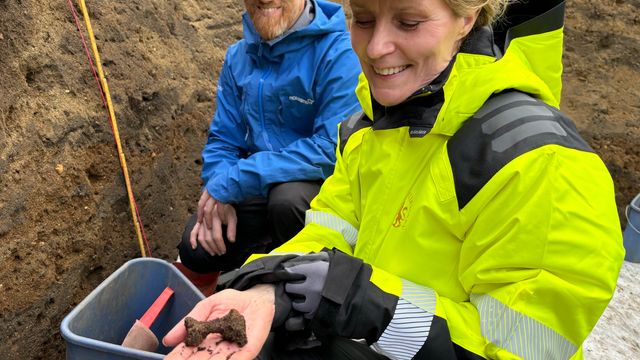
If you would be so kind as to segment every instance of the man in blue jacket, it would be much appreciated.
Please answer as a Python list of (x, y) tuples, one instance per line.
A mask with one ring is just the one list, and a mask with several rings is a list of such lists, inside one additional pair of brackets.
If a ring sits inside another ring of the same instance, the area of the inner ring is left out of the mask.
[(209, 129), (208, 141), (202, 153), (203, 160), (202, 177), (205, 186), (199, 201), (197, 212), (188, 222), (178, 248), (182, 264), (196, 273), (211, 273), (239, 268), (251, 253), (268, 251), (288, 240), (304, 226), (304, 214), (323, 181), (333, 172), (338, 123), (360, 110), (354, 91), (360, 70), (358, 59), (352, 51), (343, 10), (339, 5), (321, 0), (244, 0), (247, 12), (243, 15), (244, 39), (229, 47), (220, 75), (217, 91), (217, 108)]

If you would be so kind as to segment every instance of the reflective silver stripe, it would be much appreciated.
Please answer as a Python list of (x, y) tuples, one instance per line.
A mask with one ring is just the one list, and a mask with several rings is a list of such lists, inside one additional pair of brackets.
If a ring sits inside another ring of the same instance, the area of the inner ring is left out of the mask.
[(503, 152), (517, 143), (529, 137), (545, 133), (553, 133), (562, 136), (567, 136), (566, 132), (556, 121), (539, 120), (524, 124), (513, 129), (493, 140), (491, 145), (493, 150), (499, 152)]
[(406, 300), (425, 311), (435, 314), (436, 310), (436, 294), (433, 289), (416, 284), (403, 279), (402, 282), (402, 291), (401, 298)]
[(554, 118), (554, 114), (549, 109), (542, 105), (523, 105), (506, 110), (497, 114), (482, 124), (482, 131), (486, 134), (492, 134), (502, 127), (520, 119), (531, 116), (540, 116)]
[(396, 307), (394, 315), (390, 323), (388, 324), (383, 333), (374, 346), (375, 350), (383, 353), (392, 359), (405, 360), (409, 360), (413, 358), (422, 347), (428, 337), (434, 314), (425, 311), (404, 299), (400, 298)]
[(346, 124), (348, 129), (353, 129), (356, 124), (356, 123), (360, 118), (362, 115), (362, 111), (361, 111), (352, 115), (348, 120)]
[(275, 250), (268, 253), (271, 255), (300, 255), (300, 256), (309, 254), (309, 252), (283, 252), (275, 251)]
[(412, 359), (422, 347), (426, 341), (430, 331), (434, 316), (436, 307), (436, 295), (433, 289), (416, 284), (402, 279), (402, 294), (398, 301), (394, 315), (391, 321), (377, 342), (372, 347), (378, 352), (392, 359)]
[(481, 118), (486, 115), (492, 111), (497, 109), (502, 106), (512, 103), (516, 101), (520, 101), (537, 102), (534, 98), (519, 92), (509, 92), (511, 93), (501, 94), (490, 99), (485, 103), (479, 111), (477, 111), (474, 117)]
[(345, 220), (335, 215), (318, 211), (306, 210), (305, 225), (311, 223), (315, 223), (322, 226), (336, 231), (342, 234), (347, 243), (354, 247), (356, 243), (358, 235), (358, 230)]
[(553, 359), (568, 359), (576, 353), (578, 347), (550, 328), (536, 320), (511, 309), (491, 296), (472, 294), (471, 301), (476, 307), (480, 315), (480, 323), (482, 335), (495, 345), (525, 359), (538, 359), (542, 360)]

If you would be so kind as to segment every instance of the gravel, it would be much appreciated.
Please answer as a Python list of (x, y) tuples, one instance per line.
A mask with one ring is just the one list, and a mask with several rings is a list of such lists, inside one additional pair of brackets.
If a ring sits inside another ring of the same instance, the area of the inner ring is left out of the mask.
[(635, 360), (640, 359), (640, 263), (633, 263), (625, 261), (621, 270), (613, 298), (591, 334), (584, 343), (584, 355), (586, 360), (597, 359), (624, 359)]

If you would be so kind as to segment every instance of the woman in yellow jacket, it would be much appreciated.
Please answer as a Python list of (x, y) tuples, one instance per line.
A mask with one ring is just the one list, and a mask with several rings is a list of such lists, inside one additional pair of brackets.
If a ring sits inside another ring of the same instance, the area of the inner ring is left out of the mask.
[[(357, 92), (364, 111), (341, 123), (335, 173), (325, 182), (307, 214), (306, 226), (297, 236), (267, 256), (257, 255), (235, 273), (229, 274), (225, 286), (236, 290), (224, 290), (201, 302), (190, 314), (199, 319), (216, 318), (235, 308), (245, 315), (249, 342), (242, 348), (211, 335), (200, 347), (178, 347), (169, 357), (174, 358), (295, 359), (582, 359), (581, 344), (595, 325), (612, 296), (624, 254), (611, 179), (603, 162), (578, 134), (573, 123), (559, 112), (564, 1), (538, 1), (509, 5), (499, 26), (489, 27), (495, 17), (504, 12), (507, 0), (350, 0), (353, 16), (351, 29), (352, 43), (364, 70)], [(177, 345), (186, 333), (181, 323), (164, 338), (167, 345)]]

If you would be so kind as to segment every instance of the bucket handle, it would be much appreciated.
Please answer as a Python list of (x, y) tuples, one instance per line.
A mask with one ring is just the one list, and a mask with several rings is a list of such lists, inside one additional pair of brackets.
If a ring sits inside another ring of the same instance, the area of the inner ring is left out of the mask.
[(627, 226), (631, 227), (635, 232), (640, 234), (640, 230), (637, 229), (632, 223), (629, 218), (629, 210), (630, 206), (628, 204), (625, 209), (625, 214), (627, 221)]

